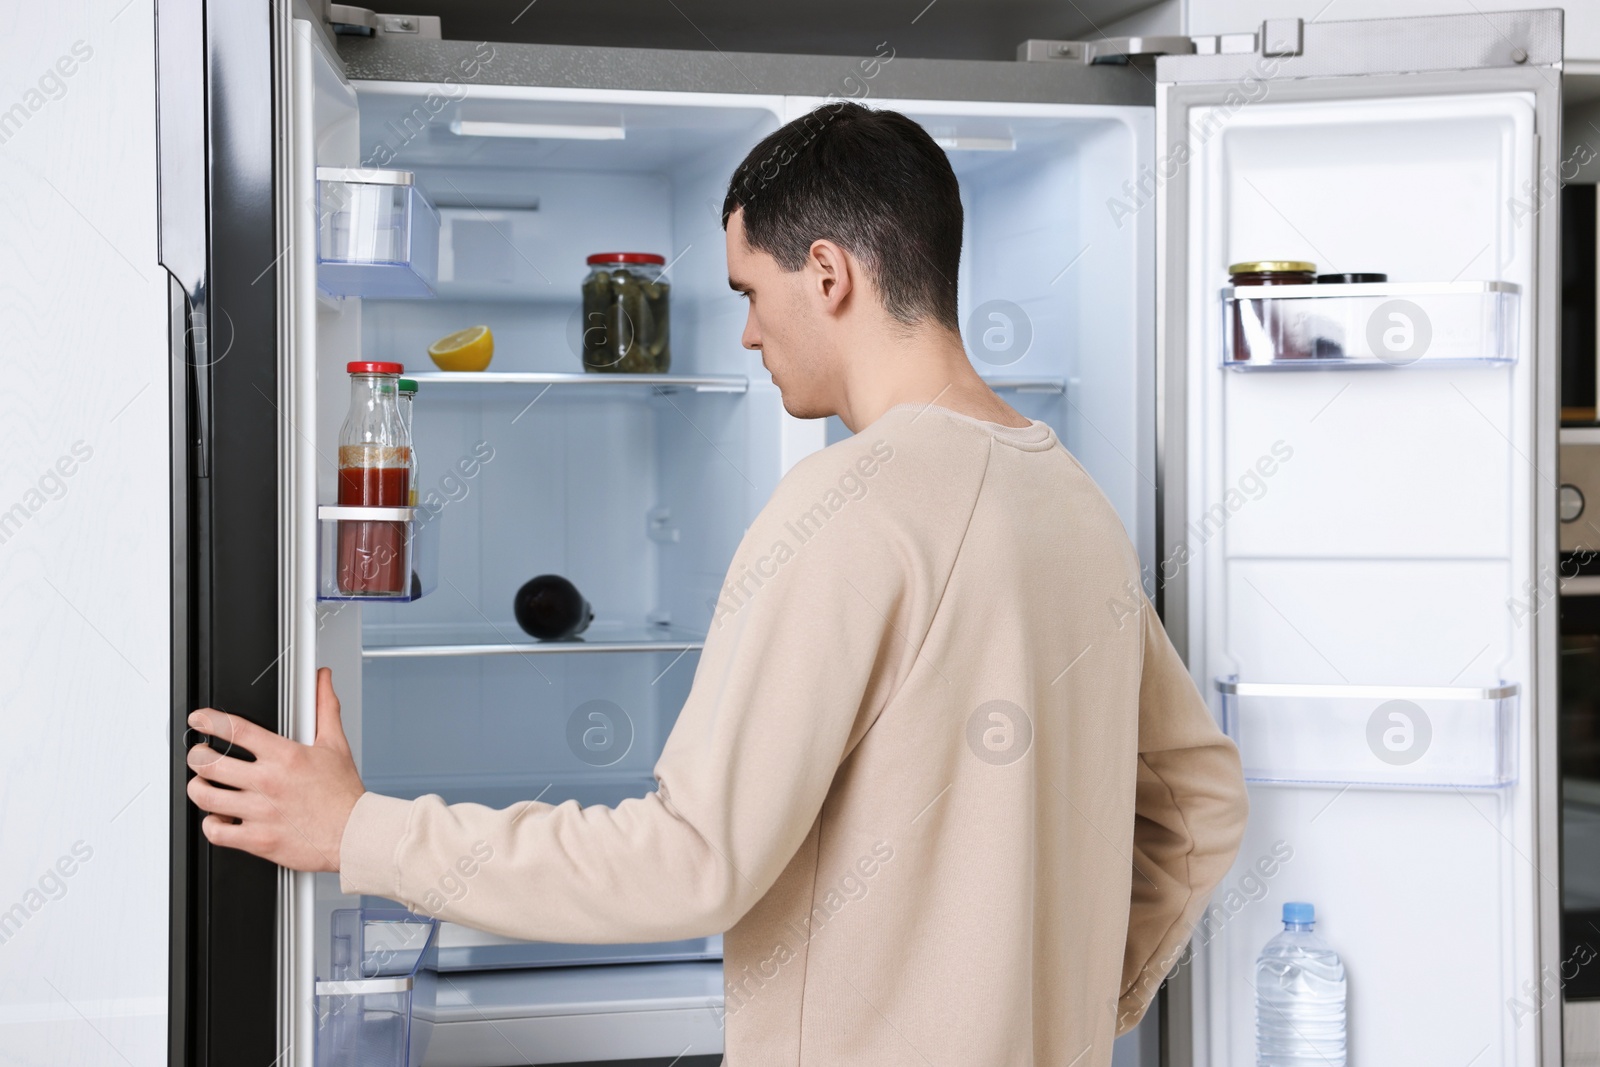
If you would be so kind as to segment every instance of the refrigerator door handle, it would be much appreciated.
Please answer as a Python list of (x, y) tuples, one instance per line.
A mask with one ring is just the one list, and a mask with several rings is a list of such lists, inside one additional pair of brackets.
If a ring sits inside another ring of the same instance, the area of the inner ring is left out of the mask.
[(195, 478), (209, 478), (212, 441), (212, 395), (210, 368), (211, 358), (203, 287), (197, 301), (194, 295), (186, 294), (186, 328), (181, 342), (175, 341), (175, 349), (171, 354), (171, 359), (184, 361), (189, 404), (192, 462), (191, 468)]
[(157, 158), (159, 223), (158, 260), (185, 293), (187, 319), (181, 341), (175, 335), (170, 359), (185, 361), (194, 476), (209, 477), (211, 418), (207, 298), (208, 210), (207, 194), (206, 57), (203, 3), (198, 0), (163, 0), (157, 6)]

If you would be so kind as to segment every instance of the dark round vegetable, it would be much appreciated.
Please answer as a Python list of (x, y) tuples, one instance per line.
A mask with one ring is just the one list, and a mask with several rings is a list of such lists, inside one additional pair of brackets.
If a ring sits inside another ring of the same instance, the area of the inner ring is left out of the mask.
[(573, 583), (558, 575), (541, 575), (526, 582), (516, 593), (513, 605), (514, 616), (519, 626), (532, 637), (544, 641), (565, 640), (582, 633), (594, 619), (590, 606)]

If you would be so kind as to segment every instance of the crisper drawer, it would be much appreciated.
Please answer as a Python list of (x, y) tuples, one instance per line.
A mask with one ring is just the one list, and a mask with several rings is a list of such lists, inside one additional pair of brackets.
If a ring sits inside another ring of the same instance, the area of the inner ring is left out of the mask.
[(1237, 743), (1248, 782), (1291, 785), (1353, 785), (1394, 788), (1500, 788), (1516, 781), (1516, 729), (1520, 688), (1513, 683), (1484, 688), (1282, 684), (1247, 683), (1231, 677), (1217, 680), (1225, 732)]
[(723, 1052), (723, 972), (720, 962), (698, 962), (586, 967), (529, 971), (500, 971), (439, 975), (437, 1002), (430, 1015), (432, 1037), (423, 1067), (502, 1067), (519, 1064), (646, 1060), (696, 1066)]

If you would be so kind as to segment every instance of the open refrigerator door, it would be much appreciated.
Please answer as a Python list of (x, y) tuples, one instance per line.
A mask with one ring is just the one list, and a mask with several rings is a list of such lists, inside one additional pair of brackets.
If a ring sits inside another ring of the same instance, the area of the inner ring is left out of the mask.
[(1166, 56), (1157, 63), (1158, 306), (1163, 489), (1160, 575), (1166, 628), (1242, 754), (1253, 806), (1244, 845), (1170, 987), (1166, 1038), (1174, 1065), (1252, 1063), (1257, 1053), (1257, 955), (1276, 931), (1280, 903), (1308, 901), (1346, 969), (1349, 1062), (1560, 1063), (1559, 937), (1555, 701), (1554, 563), (1558, 201), (1551, 199), (1559, 149), (1561, 13), (1525, 12), (1322, 24), (1269, 20), (1251, 52)]

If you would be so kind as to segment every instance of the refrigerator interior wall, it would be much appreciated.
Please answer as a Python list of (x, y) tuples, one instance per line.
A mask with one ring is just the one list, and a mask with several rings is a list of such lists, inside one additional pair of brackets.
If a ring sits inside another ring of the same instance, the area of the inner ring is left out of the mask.
[[(1154, 363), (1153, 283), (1154, 191), (1133, 186), (1150, 164), (1153, 118), (1148, 108), (883, 99), (866, 103), (899, 111), (923, 125), (945, 148), (961, 185), (965, 218), (958, 312), (966, 347), (980, 373), (1024, 416), (1048, 422), (1109, 498), (1148, 568), (1155, 558)], [(790, 98), (788, 115), (791, 120), (824, 103), (820, 99)], [(842, 424), (830, 418), (829, 442), (848, 434)]]
[[(1534, 103), (1530, 93), (1313, 102), (1277, 97), (1217, 118), (1214, 136), (1196, 145), (1188, 193), (1189, 524), (1168, 534), (1168, 553), (1187, 552), (1194, 606), (1190, 659), (1207, 693), (1214, 678), (1283, 685), (1485, 687), (1531, 683), (1531, 620), (1509, 612), (1530, 576), (1530, 460), (1533, 365), (1529, 308), (1518, 321), (1512, 363), (1243, 375), (1218, 368), (1228, 263), (1259, 259), (1311, 259), (1324, 271), (1382, 271), (1394, 282), (1506, 281), (1531, 294), (1535, 268), (1534, 227), (1505, 209), (1532, 174)], [(1255, 1042), (1254, 963), (1287, 899), (1314, 902), (1321, 932), (1346, 963), (1351, 1062), (1531, 1062), (1535, 1030), (1508, 1008), (1531, 974), (1533, 870), (1530, 717), (1513, 703), (1508, 733), (1516, 785), (1495, 789), (1392, 790), (1341, 786), (1252, 786), (1252, 817), (1238, 861), (1196, 936), (1207, 958), (1200, 995), (1203, 1063), (1249, 1062)], [(1501, 733), (1455, 715), (1434, 717), (1435, 736), (1492, 746)], [(1294, 700), (1281, 708), (1283, 737), (1318, 729), (1316, 700)], [(1411, 736), (1397, 759), (1428, 759), (1422, 726)], [(1383, 772), (1385, 759), (1384, 719), (1371, 746), (1370, 770)], [(1207, 127), (1204, 109), (1189, 115), (1190, 129)]]
[[(349, 114), (328, 106), (317, 119), (342, 131), (322, 136), (315, 163), (410, 169), (443, 218), (437, 298), (428, 301), (324, 300), (317, 311), (315, 405), (319, 500), (332, 493), (332, 447), (347, 400), (346, 358), (389, 359), (424, 372), (414, 417), (421, 503), (439, 527), (439, 587), (416, 603), (324, 607), (318, 654), (365, 655), (360, 685), (341, 681), (341, 697), (358, 711), (362, 768), (369, 788), (407, 797), (425, 792), (501, 806), (528, 798), (610, 804), (652, 788), (651, 767), (685, 697), (722, 578), (742, 532), (797, 455), (825, 443), (820, 426), (789, 420), (757, 355), (740, 348), (745, 306), (727, 287), (720, 210), (728, 176), (755, 140), (820, 100), (479, 86), (435, 109), (426, 100), (434, 86), (359, 82), (359, 143), (348, 143)], [(895, 102), (948, 142), (968, 209), (959, 309), (980, 369), (1025, 414), (1051, 422), (1112, 499), (1148, 562), (1154, 554), (1152, 206), (1129, 193), (1130, 180), (1149, 159), (1152, 117), (1146, 108)], [(567, 385), (426, 380), (428, 343), (468, 324), (487, 323), (497, 335), (491, 373), (576, 373), (579, 288), (590, 252), (655, 251), (672, 262), (672, 373), (733, 377), (733, 392), (661, 391), (598, 379)], [(442, 992), (440, 1011), (460, 1016), (434, 1033), (441, 1050), (478, 1025), (481, 1005), (527, 990), (527, 1005), (526, 1036), (525, 1048), (566, 1048), (596, 1015), (575, 984), (531, 986), (529, 970), (496, 981), (481, 973)], [(461, 645), (526, 645), (510, 609), (518, 585), (543, 572), (574, 580), (597, 614), (581, 650), (466, 655)], [(525, 945), (447, 925), (441, 932), (441, 965), (505, 968), (578, 960), (717, 957), (717, 943), (587, 948)], [(624, 988), (670, 985), (654, 1015), (704, 1043), (707, 994), (693, 962), (607, 969)], [(611, 1024), (612, 1042), (583, 1038), (584, 1053), (677, 1054), (644, 1030)], [(572, 740), (594, 706), (631, 736), (617, 751), (587, 752)], [(569, 128), (559, 137), (461, 137), (459, 121)], [(351, 904), (328, 878), (319, 884), (318, 914)], [(593, 652), (609, 642), (654, 642), (648, 651)]]
[[(593, 640), (702, 635), (736, 540), (781, 476), (777, 444), (782, 405), (756, 358), (738, 346), (745, 308), (727, 288), (719, 210), (728, 175), (753, 142), (778, 125), (774, 115), (751, 107), (555, 101), (553, 91), (523, 90), (524, 99), (478, 103), (472, 114), (496, 121), (621, 127), (621, 141), (557, 141), (457, 137), (444, 114), (409, 138), (388, 165), (409, 168), (450, 220), (437, 301), (367, 303), (362, 352), (417, 366), (429, 340), (480, 320), (496, 330), (495, 371), (574, 371), (577, 295), (587, 252), (653, 250), (673, 262), (673, 372), (750, 375), (747, 395), (679, 393), (649, 398), (629, 389), (435, 385), (424, 380), (415, 422), (424, 490), (440, 496), (440, 592), (414, 605), (364, 607), (366, 645), (526, 641), (510, 616), (512, 594), (527, 577), (552, 571), (572, 579), (596, 607)], [(1138, 324), (1139, 255), (1151, 237), (1148, 217), (1117, 220), (1107, 206), (1144, 151), (1147, 111), (989, 105), (970, 117), (950, 103), (915, 114), (940, 136), (960, 133), (951, 152), (970, 204), (962, 311), (992, 300), (1010, 301), (1026, 319), (1005, 325), (1033, 338), (1012, 349), (975, 348), (982, 369), (999, 382), (1026, 380), (1040, 393), (1007, 389), (1008, 400), (1076, 437), (1075, 449), (1113, 494), (1131, 530), (1148, 529), (1153, 469), (1135, 469), (1149, 429), (1146, 337)], [(531, 795), (607, 804), (651, 789), (650, 769), (692, 678), (695, 655), (663, 654), (368, 658), (367, 695), (386, 710), (366, 727), (366, 772), (375, 789), (504, 803)], [(626, 757), (602, 769), (585, 766), (565, 741), (570, 716), (593, 699), (619, 708), (635, 736)], [(415, 104), (391, 85), (362, 86), (363, 155), (377, 151)], [(481, 259), (468, 263), (463, 222), (481, 224), (469, 242)], [(449, 707), (476, 709), (468, 719), (439, 713)], [(1093, 427), (1067, 412), (1094, 409)]]

